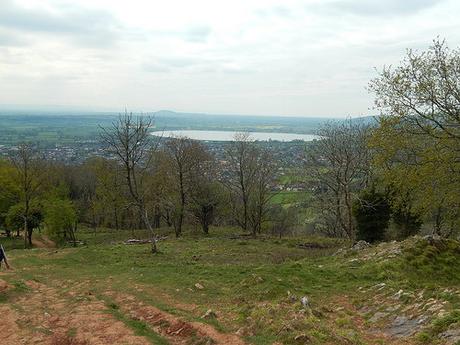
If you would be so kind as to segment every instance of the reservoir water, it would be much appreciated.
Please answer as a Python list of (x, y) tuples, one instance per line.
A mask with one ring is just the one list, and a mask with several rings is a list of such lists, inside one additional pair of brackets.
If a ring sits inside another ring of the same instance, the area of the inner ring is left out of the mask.
[[(187, 137), (191, 139), (205, 141), (233, 141), (236, 131), (220, 131), (198, 130), (178, 130), (170, 131), (164, 130), (166, 131), (158, 131), (152, 132), (152, 135), (166, 137)], [(253, 140), (262, 141), (274, 140), (275, 141), (282, 141), (286, 142), (298, 140), (305, 141), (311, 141), (320, 138), (316, 135), (307, 134), (285, 133), (252, 132), (250, 132), (250, 136)]]

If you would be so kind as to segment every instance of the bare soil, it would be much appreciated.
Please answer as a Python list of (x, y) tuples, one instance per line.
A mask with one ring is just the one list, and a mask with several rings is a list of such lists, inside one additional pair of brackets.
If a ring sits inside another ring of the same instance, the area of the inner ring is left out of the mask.
[[(84, 289), (86, 284), (78, 284), (64, 292), (54, 287), (33, 281), (27, 281), (28, 292), (7, 304), (0, 305), (1, 320), (0, 325), (1, 345), (27, 344), (74, 345), (98, 345), (115, 344), (146, 345), (151, 343), (147, 338), (135, 335), (133, 330), (113, 316), (105, 302)], [(153, 330), (165, 338), (171, 344), (245, 344), (237, 335), (218, 332), (212, 326), (198, 322), (187, 322), (178, 317), (152, 306), (137, 301), (132, 295), (120, 295), (109, 291), (105, 295), (116, 301), (122, 313), (129, 318), (145, 322)], [(52, 286), (57, 286), (55, 281)]]

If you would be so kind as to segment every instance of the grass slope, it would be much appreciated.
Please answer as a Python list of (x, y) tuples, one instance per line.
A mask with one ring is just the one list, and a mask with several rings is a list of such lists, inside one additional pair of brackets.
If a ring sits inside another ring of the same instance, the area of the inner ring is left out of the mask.
[[(129, 237), (130, 233), (103, 231), (79, 234), (88, 244), (79, 248), (15, 250), (9, 251), (10, 260), (15, 269), (14, 273), (4, 276), (14, 287), (0, 302), (13, 304), (18, 295), (27, 292), (23, 283), (31, 280), (59, 286), (64, 281), (69, 287), (74, 282), (85, 282), (94, 295), (102, 295), (108, 290), (130, 294), (142, 301), (189, 321), (207, 322), (222, 332), (239, 333), (247, 342), (257, 344), (271, 344), (277, 341), (286, 344), (299, 344), (308, 341), (312, 344), (366, 344), (370, 343), (399, 344), (410, 344), (409, 340), (390, 340), (385, 332), (377, 333), (375, 329), (386, 329), (392, 318), (410, 309), (422, 316), (427, 300), (434, 299), (442, 308), (431, 314), (411, 341), (419, 343), (444, 343), (437, 335), (458, 324), (458, 311), (460, 307), (460, 247), (458, 242), (450, 241), (434, 244), (414, 239), (401, 244), (384, 244), (358, 252), (347, 250), (338, 255), (331, 255), (347, 243), (324, 238), (250, 239), (232, 236), (238, 230), (217, 228), (207, 237), (192, 231), (179, 239), (170, 238), (159, 244), (161, 254), (151, 256), (146, 245), (125, 245), (117, 242)], [(111, 313), (137, 329), (136, 334), (145, 334), (154, 343), (155, 335), (142, 323), (131, 320), (115, 306)], [(379, 311), (387, 315), (375, 325), (368, 320)], [(204, 319), (200, 317), (209, 309), (216, 311), (217, 318)], [(300, 302), (301, 296), (308, 296), (311, 307), (304, 309)]]

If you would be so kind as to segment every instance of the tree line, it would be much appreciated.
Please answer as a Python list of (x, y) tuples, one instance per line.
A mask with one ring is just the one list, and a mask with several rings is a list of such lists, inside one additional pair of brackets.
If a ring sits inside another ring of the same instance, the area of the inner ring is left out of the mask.
[(77, 166), (56, 162), (47, 162), (33, 144), (23, 144), (6, 160), (0, 161), (0, 186), (1, 190), (0, 211), (0, 225), (8, 235), (23, 233), (26, 245), (32, 245), (32, 230), (44, 228), (55, 239), (74, 240), (78, 224), (82, 223), (94, 228), (103, 227), (117, 229), (147, 229), (152, 243), (152, 252), (156, 251), (157, 229), (163, 226), (172, 228), (176, 237), (182, 236), (184, 224), (199, 224), (204, 234), (208, 234), (211, 224), (226, 224), (238, 226), (253, 236), (260, 234), (264, 223), (268, 220), (269, 201), (272, 195), (277, 172), (275, 163), (269, 151), (251, 139), (249, 134), (240, 132), (227, 147), (224, 162), (218, 162), (205, 145), (185, 137), (160, 138), (150, 135), (154, 118), (124, 113), (109, 128), (101, 128), (101, 141), (107, 157), (94, 157)]
[[(248, 133), (240, 133), (226, 146), (224, 158), (218, 161), (205, 144), (184, 137), (160, 138), (150, 135), (154, 119), (148, 116), (136, 116), (125, 112), (110, 127), (100, 128), (100, 139), (105, 151), (105, 157), (94, 157), (81, 164), (73, 165), (45, 161), (33, 144), (23, 144), (7, 159), (0, 161), (0, 226), (8, 236), (23, 234), (25, 245), (32, 246), (32, 232), (44, 228), (52, 238), (73, 241), (79, 224), (116, 229), (147, 229), (150, 235), (152, 253), (157, 251), (158, 227), (169, 227), (175, 236), (181, 237), (185, 225), (198, 224), (205, 235), (209, 233), (211, 225), (232, 225), (254, 237), (268, 231), (282, 235), (296, 225), (299, 230), (305, 229), (305, 209), (278, 205), (271, 200), (276, 194), (275, 185), (279, 185), (279, 165), (267, 147), (252, 140)], [(302, 169), (294, 172), (304, 180), (305, 192), (311, 194), (307, 208), (313, 211), (313, 232), (355, 240), (377, 241), (391, 238), (400, 239), (420, 232), (421, 228), (441, 236), (457, 236), (460, 228), (460, 56), (459, 50), (450, 50), (443, 41), (436, 40), (428, 50), (423, 52), (409, 51), (400, 66), (384, 68), (369, 84), (369, 89), (375, 96), (375, 105), (380, 114), (376, 119), (335, 121), (325, 124), (317, 133), (322, 138), (306, 146)]]
[(388, 228), (390, 223), (394, 231), (392, 238), (402, 238), (419, 233), (424, 224), (425, 230), (440, 236), (458, 236), (460, 229), (460, 50), (450, 50), (445, 41), (434, 40), (432, 46), (424, 52), (408, 50), (407, 55), (400, 65), (395, 67), (386, 67), (369, 84), (369, 90), (375, 95), (375, 107), (381, 114), (371, 123), (350, 120), (337, 125), (327, 125), (318, 133), (326, 139), (318, 141), (307, 159), (307, 174), (315, 187), (315, 203), (319, 214), (318, 225), (324, 232), (334, 236), (343, 236), (353, 239), (380, 240), (388, 238)]

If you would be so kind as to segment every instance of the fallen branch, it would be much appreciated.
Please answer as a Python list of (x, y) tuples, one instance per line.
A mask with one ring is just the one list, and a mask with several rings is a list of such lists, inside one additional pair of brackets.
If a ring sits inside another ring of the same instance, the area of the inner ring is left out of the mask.
[[(149, 239), (129, 239), (124, 242), (122, 242), (126, 245), (142, 244), (146, 244), (151, 243), (151, 240)], [(160, 237), (156, 237), (155, 240), (156, 242), (167, 239), (167, 236), (164, 236)]]

